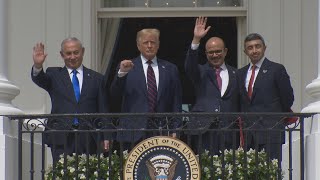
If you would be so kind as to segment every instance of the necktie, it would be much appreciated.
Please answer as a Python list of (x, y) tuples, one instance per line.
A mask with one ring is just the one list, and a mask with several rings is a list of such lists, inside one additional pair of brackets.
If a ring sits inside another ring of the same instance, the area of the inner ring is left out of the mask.
[(217, 83), (220, 91), (221, 91), (222, 85), (222, 79), (220, 75), (221, 69), (222, 68), (215, 68), (215, 71)]
[(256, 66), (254, 64), (251, 69), (251, 74), (248, 87), (248, 97), (251, 99), (253, 88), (253, 83), (255, 76), (255, 70)]
[[(77, 75), (78, 71), (77, 73), (77, 70), (74, 69), (72, 72), (73, 73), (72, 82), (75, 95), (75, 97), (77, 101), (78, 102), (80, 98), (80, 92), (79, 81), (76, 75)], [(76, 126), (79, 122), (77, 118), (74, 118), (73, 122)]]
[(148, 94), (148, 98), (149, 112), (155, 112), (157, 99), (157, 87), (154, 72), (152, 66), (151, 68), (152, 61), (148, 60), (150, 61), (147, 61), (148, 65), (147, 74), (147, 78)]

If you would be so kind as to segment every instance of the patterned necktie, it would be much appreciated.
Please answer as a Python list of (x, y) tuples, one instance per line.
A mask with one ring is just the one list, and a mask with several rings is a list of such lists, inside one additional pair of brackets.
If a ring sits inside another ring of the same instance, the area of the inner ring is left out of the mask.
[(255, 76), (255, 70), (256, 66), (254, 64), (251, 69), (251, 76), (249, 81), (248, 90), (248, 96), (251, 100), (253, 88), (253, 83)]
[(148, 60), (150, 61), (147, 61), (148, 65), (147, 74), (147, 80), (148, 94), (148, 98), (149, 112), (154, 113), (152, 112), (156, 112), (157, 93), (157, 87), (154, 72), (152, 66), (151, 68), (152, 61)]
[(222, 79), (220, 75), (221, 69), (219, 66), (219, 68), (215, 68), (215, 71), (217, 83), (220, 91), (221, 91), (222, 85)]
[[(80, 98), (80, 92), (79, 81), (77, 77), (77, 72), (78, 74), (77, 70), (74, 69), (72, 72), (73, 73), (72, 82), (75, 95), (75, 97), (77, 101), (78, 102)], [(73, 124), (77, 125), (79, 122), (77, 118), (74, 118), (73, 123)]]

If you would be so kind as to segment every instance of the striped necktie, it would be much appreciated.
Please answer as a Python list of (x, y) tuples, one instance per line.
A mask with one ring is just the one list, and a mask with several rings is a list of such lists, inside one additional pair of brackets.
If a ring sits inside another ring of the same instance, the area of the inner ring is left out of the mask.
[(147, 80), (148, 94), (148, 98), (149, 112), (156, 112), (157, 93), (157, 88), (155, 76), (153, 69), (151, 65), (153, 62), (149, 60), (148, 62), (147, 60), (148, 65), (147, 72)]

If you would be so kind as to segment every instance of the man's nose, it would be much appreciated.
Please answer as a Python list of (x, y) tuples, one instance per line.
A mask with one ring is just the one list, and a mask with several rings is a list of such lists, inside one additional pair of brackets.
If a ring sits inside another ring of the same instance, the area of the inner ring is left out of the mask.
[(75, 59), (76, 57), (77, 56), (73, 53), (71, 53), (70, 57), (71, 59)]

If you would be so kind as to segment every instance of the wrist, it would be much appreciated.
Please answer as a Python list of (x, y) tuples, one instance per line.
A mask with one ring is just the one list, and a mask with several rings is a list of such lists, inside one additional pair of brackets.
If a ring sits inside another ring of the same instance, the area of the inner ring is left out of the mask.
[(197, 37), (193, 37), (192, 44), (200, 44), (200, 42), (201, 38)]
[(37, 69), (42, 69), (43, 68), (41, 63), (40, 65), (38, 64), (34, 64), (33, 67)]

